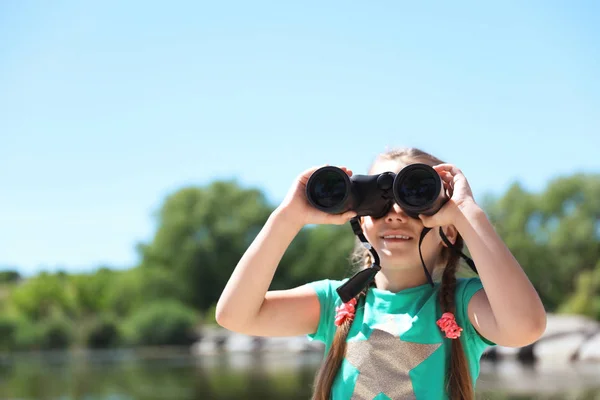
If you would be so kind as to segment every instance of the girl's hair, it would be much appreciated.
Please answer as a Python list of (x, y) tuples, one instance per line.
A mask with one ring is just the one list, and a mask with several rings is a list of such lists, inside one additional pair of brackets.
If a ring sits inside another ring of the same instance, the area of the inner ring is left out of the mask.
[[(346, 341), (352, 322), (347, 320), (337, 328), (332, 344), (316, 376), (312, 400), (329, 400), (332, 385), (346, 353)], [(449, 398), (453, 399), (474, 400), (474, 394), (469, 367), (460, 339), (452, 339), (451, 353), (446, 382), (446, 388)], [(446, 264), (442, 271), (439, 299), (442, 311), (456, 314), (455, 296), (456, 280), (456, 273), (459, 266), (460, 257), (457, 253), (444, 246), (442, 253), (442, 259)], [(389, 150), (379, 155), (375, 160), (374, 164), (379, 161), (392, 160), (407, 164), (417, 162), (421, 162), (432, 166), (443, 163), (443, 161), (421, 150), (414, 148)], [(370, 253), (357, 238), (352, 257), (353, 263), (360, 269), (368, 268), (372, 262)], [(356, 297), (357, 301), (356, 309), (364, 305), (367, 288)], [(458, 234), (454, 245), (456, 249), (462, 251), (464, 244), (462, 238)], [(438, 278), (440, 274), (434, 274)]]

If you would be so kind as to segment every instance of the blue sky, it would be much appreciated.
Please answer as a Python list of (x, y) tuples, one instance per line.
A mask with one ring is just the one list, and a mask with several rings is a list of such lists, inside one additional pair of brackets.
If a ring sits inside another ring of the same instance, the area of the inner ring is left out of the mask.
[(102, 263), (121, 269), (136, 264), (135, 243), (151, 239), (156, 227), (152, 216), (166, 195), (186, 185), (204, 185), (213, 180), (235, 178), (244, 185), (261, 187), (274, 205), (282, 199), (294, 177), (309, 166), (324, 164), (345, 165), (362, 174), (376, 154), (389, 146), (418, 146), (461, 167), (479, 199), (486, 193), (500, 193), (515, 180), (532, 190), (542, 190), (549, 179), (579, 171), (600, 172), (600, 2), (578, 1), (440, 2), (426, 6), (411, 2), (388, 1), (370, 2), (192, 2), (97, 2), (55, 1), (3, 2), (0, 6), (0, 154), (0, 266), (15, 267), (24, 274), (59, 268), (70, 271), (92, 270)]

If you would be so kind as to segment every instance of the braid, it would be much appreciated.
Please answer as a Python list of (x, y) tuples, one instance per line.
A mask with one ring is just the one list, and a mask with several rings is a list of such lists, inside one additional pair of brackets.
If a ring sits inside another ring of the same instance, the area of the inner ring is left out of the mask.
[[(446, 384), (449, 398), (460, 400), (473, 400), (475, 397), (469, 368), (462, 344), (461, 340), (458, 338), (451, 340), (451, 353), (449, 367)], [(456, 285), (456, 272), (459, 265), (459, 255), (455, 252), (450, 252), (447, 263), (443, 273), (439, 297), (442, 313), (447, 312), (456, 313), (455, 293)], [(455, 245), (458, 249), (462, 249), (463, 245), (463, 239), (458, 235)]]
[[(331, 347), (317, 374), (314, 387), (312, 400), (329, 400), (331, 390), (335, 378), (345, 356), (346, 350), (346, 340), (353, 321), (346, 319), (341, 325), (337, 327)], [(357, 302), (356, 307), (357, 311), (362, 299), (366, 296), (367, 288), (360, 292), (356, 297)]]

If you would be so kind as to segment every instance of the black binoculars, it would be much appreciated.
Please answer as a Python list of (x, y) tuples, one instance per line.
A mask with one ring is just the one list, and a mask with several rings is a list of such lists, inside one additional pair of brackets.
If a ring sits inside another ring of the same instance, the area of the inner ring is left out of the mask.
[(386, 172), (375, 175), (354, 175), (350, 178), (346, 172), (339, 168), (331, 166), (325, 166), (315, 171), (308, 180), (306, 187), (306, 196), (309, 202), (313, 207), (330, 214), (338, 214), (353, 210), (359, 216), (371, 216), (375, 218), (380, 218), (386, 215), (395, 201), (411, 218), (418, 218), (418, 214), (431, 215), (436, 213), (448, 199), (443, 183), (437, 171), (427, 164), (415, 163), (406, 166), (396, 174), (392, 172)]

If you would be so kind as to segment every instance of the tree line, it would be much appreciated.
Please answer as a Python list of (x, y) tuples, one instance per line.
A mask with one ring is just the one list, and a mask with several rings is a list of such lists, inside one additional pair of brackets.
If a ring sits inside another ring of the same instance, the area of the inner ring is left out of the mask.
[[(206, 324), (213, 324), (215, 304), (234, 267), (274, 209), (260, 189), (244, 187), (234, 180), (213, 182), (205, 186), (181, 188), (166, 197), (156, 215), (157, 229), (151, 241), (137, 245), (140, 263), (125, 270), (99, 266), (94, 273), (80, 274), (43, 272), (24, 280), (15, 268), (0, 271), (0, 351), (52, 349), (73, 347), (102, 348), (124, 346), (189, 345), (198, 338), (198, 329)], [(541, 193), (533, 193), (516, 182), (501, 196), (488, 196), (480, 202), (496, 229), (523, 267), (538, 291), (549, 312), (581, 314), (600, 320), (600, 174), (575, 174), (550, 181)], [(352, 274), (350, 254), (355, 244), (355, 238), (349, 226), (306, 226), (293, 241), (275, 274), (271, 289), (289, 288), (314, 280), (326, 278), (341, 279)]]

